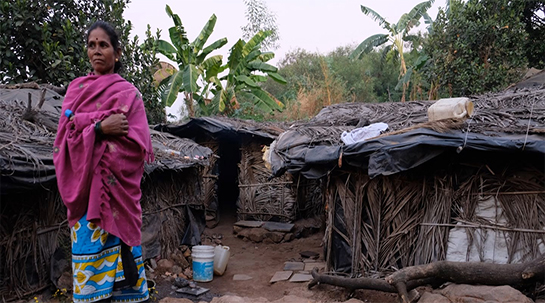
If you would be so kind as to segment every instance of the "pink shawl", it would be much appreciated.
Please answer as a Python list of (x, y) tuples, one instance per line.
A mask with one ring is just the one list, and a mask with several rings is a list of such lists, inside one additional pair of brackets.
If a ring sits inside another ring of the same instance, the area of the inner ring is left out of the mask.
[[(129, 246), (141, 245), (141, 237), (142, 213), (140, 204), (141, 192), (140, 186), (145, 161), (153, 162), (153, 152), (145, 110), (141, 95), (135, 87), (116, 73), (99, 76), (91, 74), (87, 76), (78, 78), (70, 83), (62, 107), (62, 113), (54, 146), (53, 158), (57, 177), (58, 188), (67, 210), (69, 224), (72, 226), (87, 213), (87, 220), (96, 224), (108, 232), (118, 237)], [(95, 123), (117, 113), (123, 113), (128, 119), (129, 131), (127, 136), (106, 136), (97, 139), (94, 129)], [(74, 120), (69, 120), (64, 114), (68, 108), (74, 113)]]

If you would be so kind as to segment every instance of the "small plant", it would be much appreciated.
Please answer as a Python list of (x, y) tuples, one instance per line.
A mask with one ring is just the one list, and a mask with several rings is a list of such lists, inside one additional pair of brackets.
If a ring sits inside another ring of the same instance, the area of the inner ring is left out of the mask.
[[(67, 289), (65, 288), (61, 289), (57, 289), (55, 293), (51, 296), (56, 299), (60, 302), (62, 303), (66, 303), (71, 302), (70, 297), (67, 293)], [(38, 302), (37, 300), (36, 302)]]

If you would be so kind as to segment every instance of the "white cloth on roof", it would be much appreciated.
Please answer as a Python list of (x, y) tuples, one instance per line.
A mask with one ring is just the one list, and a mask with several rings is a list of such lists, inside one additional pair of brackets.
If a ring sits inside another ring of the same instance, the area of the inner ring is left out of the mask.
[(356, 128), (349, 132), (346, 131), (341, 134), (341, 140), (347, 145), (352, 144), (366, 140), (380, 135), (384, 131), (388, 128), (388, 124), (381, 122), (377, 123), (374, 123), (364, 127), (360, 128)]

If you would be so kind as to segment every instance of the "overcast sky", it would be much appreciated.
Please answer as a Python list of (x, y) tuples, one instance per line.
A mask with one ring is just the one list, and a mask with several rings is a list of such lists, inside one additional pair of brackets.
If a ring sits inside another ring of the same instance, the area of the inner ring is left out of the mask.
[[(275, 59), (269, 62), (275, 64), (288, 52), (299, 48), (314, 52), (325, 54), (339, 47), (354, 44), (358, 44), (370, 35), (386, 32), (377, 23), (361, 12), (360, 6), (364, 5), (376, 11), (391, 23), (397, 22), (402, 14), (407, 12), (423, 0), (265, 0), (269, 11), (276, 15), (280, 38), (279, 44), (280, 48), (274, 51)], [(243, 0), (173, 0), (169, 1), (161, 0), (132, 0), (125, 12), (124, 17), (133, 23), (132, 34), (143, 38), (148, 23), (151, 27), (153, 33), (158, 28), (162, 30), (162, 38), (169, 41), (168, 30), (173, 24), (172, 20), (168, 17), (165, 11), (166, 4), (169, 4), (174, 13), (178, 14), (191, 42), (195, 39), (212, 14), (217, 15), (217, 21), (213, 33), (209, 39), (207, 45), (221, 38), (226, 37), (228, 42), (221, 52), (212, 53), (227, 56), (228, 49), (242, 36), (241, 27), (247, 24), (245, 13), (246, 9)], [(445, 0), (436, 0), (434, 5), (428, 12), (434, 20), (439, 6), (445, 7)], [(177, 110), (172, 109), (167, 112), (176, 114)], [(178, 100), (173, 107), (178, 107)]]

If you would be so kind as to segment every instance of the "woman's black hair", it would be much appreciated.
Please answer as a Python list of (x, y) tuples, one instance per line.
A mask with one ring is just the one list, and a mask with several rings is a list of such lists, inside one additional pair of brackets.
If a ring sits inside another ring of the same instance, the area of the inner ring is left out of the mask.
[[(116, 51), (121, 48), (120, 47), (119, 37), (116, 31), (112, 25), (107, 22), (99, 20), (95, 22), (91, 25), (87, 31), (86, 36), (86, 43), (88, 43), (89, 34), (94, 30), (98, 28), (102, 29), (106, 32), (110, 39), (110, 41), (114, 49), (114, 51)], [(122, 65), (121, 60), (115, 62), (114, 68), (114, 72), (117, 73), (122, 67)]]

